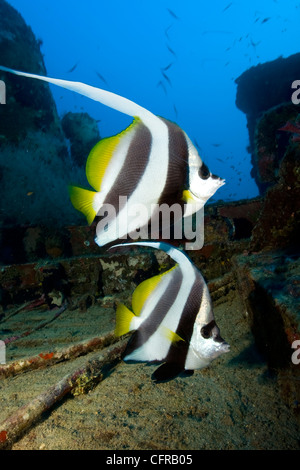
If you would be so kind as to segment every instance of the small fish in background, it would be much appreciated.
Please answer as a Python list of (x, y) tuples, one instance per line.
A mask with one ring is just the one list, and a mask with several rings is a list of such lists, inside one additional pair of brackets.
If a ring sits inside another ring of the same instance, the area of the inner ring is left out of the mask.
[(260, 41), (259, 41), (255, 43), (252, 39), (251, 37), (250, 44), (254, 49), (262, 42)]
[(176, 119), (178, 118), (178, 111), (176, 106), (175, 105), (174, 103), (173, 107)]
[[(160, 69), (163, 79), (158, 82), (158, 85), (162, 88), (166, 95), (167, 95), (167, 88), (165, 84), (170, 85), (168, 86), (172, 87), (172, 83), (169, 77), (166, 73), (171, 67), (174, 63), (174, 58), (178, 59), (177, 58), (175, 51), (171, 48), (169, 44), (167, 42), (166, 46), (168, 50), (173, 56), (173, 60), (167, 65), (161, 68)], [(174, 20), (179, 20), (179, 18), (171, 9), (167, 8), (167, 10)], [(166, 28), (164, 32), (167, 39), (170, 41), (170, 38), (168, 33), (171, 27), (173, 26), (174, 22)], [(177, 109), (175, 105), (174, 104), (174, 109), (176, 120), (178, 116), (178, 114)]]
[(174, 63), (175, 62), (172, 62), (170, 63), (166, 66), (160, 69), (162, 70), (160, 71), (164, 72), (168, 70)]
[(162, 71), (162, 74), (167, 83), (171, 86), (172, 86), (171, 80), (170, 79), (166, 74), (166, 73)]
[(232, 5), (232, 2), (228, 4), (222, 11), (222, 13), (223, 13), (229, 9)]
[(177, 58), (177, 56), (174, 50), (167, 44), (166, 46), (169, 52), (176, 58)]
[(165, 67), (160, 69), (163, 77), (163, 79), (158, 82), (157, 86), (161, 86), (167, 96), (167, 90), (165, 84), (165, 83), (172, 87), (172, 84), (170, 79), (166, 73), (164, 72), (169, 69), (173, 63), (170, 63), (169, 65)]
[(166, 272), (153, 277), (142, 282), (135, 290), (132, 297), (132, 312), (123, 304), (118, 305), (116, 313), (116, 336), (122, 336), (130, 331), (134, 331), (129, 341), (124, 354), (124, 361), (157, 362), (164, 362), (153, 374), (151, 378), (157, 382), (171, 380), (184, 371), (190, 374), (196, 369), (200, 369), (208, 366), (212, 360), (224, 353), (229, 351), (230, 347), (220, 335), (220, 331), (215, 321), (211, 299), (208, 288), (201, 273), (183, 252), (166, 243), (160, 242), (134, 242), (112, 246), (110, 250), (136, 245), (150, 247), (165, 251), (177, 264)]
[(77, 63), (72, 66), (67, 72), (68, 73), (72, 73), (77, 67), (79, 63), (78, 61)]
[(167, 90), (162, 80), (161, 80), (157, 83), (157, 87), (161, 87), (167, 96)]
[[(101, 226), (97, 225), (97, 236), (95, 241), (99, 246), (103, 246), (127, 235), (140, 228), (147, 227), (158, 205), (186, 202), (183, 217), (188, 217), (202, 208), (207, 200), (226, 182), (210, 172), (187, 135), (180, 127), (172, 122), (157, 116), (135, 103), (114, 93), (79, 82), (67, 81), (18, 71), (0, 66), (0, 70), (26, 77), (44, 81), (78, 93), (134, 118), (132, 125), (117, 135), (100, 140), (91, 151), (87, 160), (86, 169), (87, 179), (93, 190), (70, 186), (70, 196), (73, 206), (85, 215), (89, 224), (93, 222), (96, 216), (101, 215), (101, 209), (109, 204), (115, 211), (108, 224)], [(128, 219), (127, 214), (136, 214), (137, 204), (143, 205), (144, 210)], [(124, 198), (127, 202), (122, 205)]]
[(199, 144), (195, 138), (193, 140), (195, 144), (195, 145), (199, 152), (202, 152), (202, 150)]
[(174, 19), (179, 20), (179, 18), (171, 9), (167, 8), (167, 9), (169, 13)]
[(165, 32), (165, 35), (169, 41), (170, 38), (168, 34), (168, 33), (170, 29), (173, 25), (172, 24), (170, 25), (166, 28), (164, 32)]
[(106, 80), (103, 76), (104, 75), (102, 75), (97, 71), (95, 71), (96, 74), (101, 81), (107, 85), (108, 84)]
[(298, 122), (294, 122), (288, 121), (284, 124), (285, 125), (281, 127), (277, 130), (289, 132), (297, 134), (300, 134), (300, 123)]

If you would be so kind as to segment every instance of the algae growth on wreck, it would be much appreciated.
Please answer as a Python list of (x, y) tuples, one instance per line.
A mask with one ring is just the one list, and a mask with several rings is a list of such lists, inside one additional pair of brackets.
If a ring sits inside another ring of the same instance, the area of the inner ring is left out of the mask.
[[(218, 325), (231, 346), (231, 352), (215, 360), (211, 367), (197, 371), (190, 377), (180, 376), (169, 382), (154, 385), (150, 377), (157, 365), (123, 363), (122, 354), (129, 338), (114, 338), (116, 302), (130, 306), (133, 291), (142, 281), (170, 269), (173, 263), (166, 254), (148, 249), (122, 254), (107, 253), (94, 243), (95, 227), (89, 227), (69, 202), (67, 184), (84, 183), (84, 166), (87, 155), (97, 139), (118, 132), (127, 125), (108, 114), (100, 114), (73, 96), (69, 98), (36, 81), (0, 74), (6, 85), (6, 104), (0, 107), (0, 158), (2, 197), (0, 205), (1, 238), (0, 243), (0, 340), (5, 346), (5, 364), (0, 364), (0, 449), (150, 450), (255, 449), (268, 450), (299, 450), (299, 369), (295, 347), (300, 338), (299, 195), (299, 141), (286, 122), (298, 124), (299, 107), (290, 101), (290, 82), (300, 78), (298, 50), (280, 49), (290, 33), (284, 31), (287, 12), (279, 20), (276, 1), (252, 7), (246, 16), (252, 21), (249, 33), (226, 30), (223, 24), (209, 23), (211, 10), (192, 11), (186, 6), (161, 4), (148, 9), (147, 21), (158, 31), (162, 56), (144, 54), (151, 63), (151, 74), (139, 54), (138, 70), (128, 62), (136, 53), (133, 49), (121, 47), (123, 61), (116, 60), (119, 46), (115, 46), (114, 64), (99, 60), (99, 51), (111, 47), (103, 37), (98, 49), (90, 43), (92, 62), (69, 54), (50, 34), (58, 56), (64, 53), (64, 59), (53, 66), (47, 36), (40, 38), (36, 18), (45, 29), (35, 1), (35, 15), (30, 0), (25, 3), (0, 1), (0, 64), (38, 74), (56, 75), (87, 82), (132, 96), (152, 110), (157, 103), (158, 113), (181, 124), (208, 159), (210, 168), (228, 181), (215, 201), (205, 207), (203, 248), (189, 253), (192, 261), (203, 274), (208, 285)], [(201, 68), (196, 84), (181, 78), (181, 70), (186, 70), (182, 52), (183, 30), (188, 18), (196, 22), (194, 41), (202, 51), (215, 43), (220, 56), (194, 54)], [(216, 106), (203, 100), (209, 88), (206, 78), (219, 63), (216, 75), (235, 83), (229, 113), (224, 101)], [(214, 22), (234, 21), (237, 5), (218, 3), (219, 12), (214, 8)], [(264, 49), (264, 34), (272, 35), (272, 30), (281, 41), (275, 54)], [(247, 138), (240, 148), (235, 141), (240, 128)], [(252, 198), (246, 198), (248, 181), (257, 189)], [(275, 77), (280, 77), (268, 95), (265, 85)], [(134, 12), (147, 32), (142, 9)], [(98, 18), (108, 24), (106, 9), (103, 5)], [(51, 13), (56, 1), (48, 5), (48, 20), (53, 30)], [(121, 23), (126, 12), (121, 10), (115, 18)], [(239, 69), (235, 68), (232, 54), (236, 54)], [(246, 152), (247, 139), (251, 156)], [(94, 77), (85, 74), (89, 68)], [(281, 52), (286, 58), (276, 59)]]

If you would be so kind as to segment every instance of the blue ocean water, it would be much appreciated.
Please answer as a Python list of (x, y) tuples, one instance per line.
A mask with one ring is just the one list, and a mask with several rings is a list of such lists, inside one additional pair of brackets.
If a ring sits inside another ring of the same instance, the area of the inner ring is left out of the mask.
[[(247, 151), (248, 135), (245, 115), (235, 106), (236, 90), (235, 78), (252, 66), (299, 52), (298, 41), (300, 2), (278, 0), (228, 1), (217, 0), (210, 2), (195, 0), (134, 0), (130, 1), (76, 0), (9, 0), (10, 4), (17, 9), (42, 43), (41, 48), (49, 76), (79, 81), (103, 88), (131, 99), (155, 113), (178, 123), (186, 132), (198, 148), (201, 156), (213, 172), (226, 179), (226, 185), (219, 189), (212, 200), (235, 200), (257, 196), (259, 190), (250, 175), (250, 155)], [(125, 128), (132, 121), (128, 117), (78, 95), (55, 87), (51, 87), (60, 114), (70, 111), (85, 111), (98, 120), (101, 137), (113, 135)]]

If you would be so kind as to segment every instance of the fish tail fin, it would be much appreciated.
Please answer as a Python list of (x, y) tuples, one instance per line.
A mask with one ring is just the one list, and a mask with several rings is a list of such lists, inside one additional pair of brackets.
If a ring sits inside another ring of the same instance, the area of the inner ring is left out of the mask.
[(133, 321), (136, 317), (133, 312), (130, 311), (124, 304), (120, 303), (119, 303), (117, 307), (116, 314), (116, 322), (115, 335), (117, 336), (121, 336), (125, 334), (134, 329), (132, 325), (132, 319)]
[(50, 83), (77, 93), (87, 97), (93, 100), (101, 103), (120, 112), (133, 117), (139, 117), (146, 125), (147, 121), (149, 124), (158, 121), (157, 117), (149, 111), (130, 100), (108, 91), (98, 88), (79, 82), (70, 81), (48, 77), (40, 75), (23, 72), (2, 66), (0, 66), (0, 70), (11, 73), (15, 75), (36, 79)]
[(96, 212), (93, 206), (95, 196), (97, 193), (89, 190), (74, 186), (69, 186), (69, 192), (70, 198), (74, 208), (81, 212), (86, 216), (88, 224), (91, 225), (96, 216)]

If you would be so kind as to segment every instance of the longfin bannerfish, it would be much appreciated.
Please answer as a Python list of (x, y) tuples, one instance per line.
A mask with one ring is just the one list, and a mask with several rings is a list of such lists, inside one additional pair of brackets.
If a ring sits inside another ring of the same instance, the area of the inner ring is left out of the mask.
[(229, 345), (221, 338), (219, 329), (215, 322), (211, 299), (208, 288), (200, 272), (183, 252), (166, 243), (160, 242), (133, 242), (114, 246), (109, 249), (122, 249), (127, 246), (145, 246), (165, 251), (177, 264), (166, 272), (150, 278), (138, 285), (132, 296), (132, 312), (122, 304), (118, 305), (116, 315), (116, 335), (120, 336), (130, 331), (134, 331), (127, 346), (124, 356), (124, 361), (159, 362), (164, 362), (154, 373), (152, 377), (155, 381), (170, 380), (181, 372), (194, 370), (208, 366), (212, 360), (224, 353), (229, 351)]
[[(26, 77), (44, 81), (78, 93), (134, 118), (133, 123), (118, 135), (103, 139), (92, 149), (87, 160), (86, 170), (87, 180), (95, 191), (74, 187), (70, 187), (70, 195), (73, 206), (85, 215), (90, 225), (97, 215), (102, 215), (101, 210), (108, 205), (115, 208), (115, 214), (108, 224), (97, 228), (96, 244), (102, 246), (121, 238), (140, 228), (147, 226), (157, 206), (164, 203), (171, 204), (182, 200), (183, 195), (187, 196), (184, 216), (190, 216), (193, 212), (198, 211), (225, 181), (211, 173), (201, 159), (196, 149), (184, 131), (176, 124), (158, 116), (132, 101), (108, 91), (79, 82), (62, 80), (14, 70), (0, 65), (0, 70)], [(135, 215), (128, 222), (124, 215), (132, 213), (138, 204), (142, 204), (145, 210)], [(120, 197), (127, 199), (125, 205), (119, 204)]]

